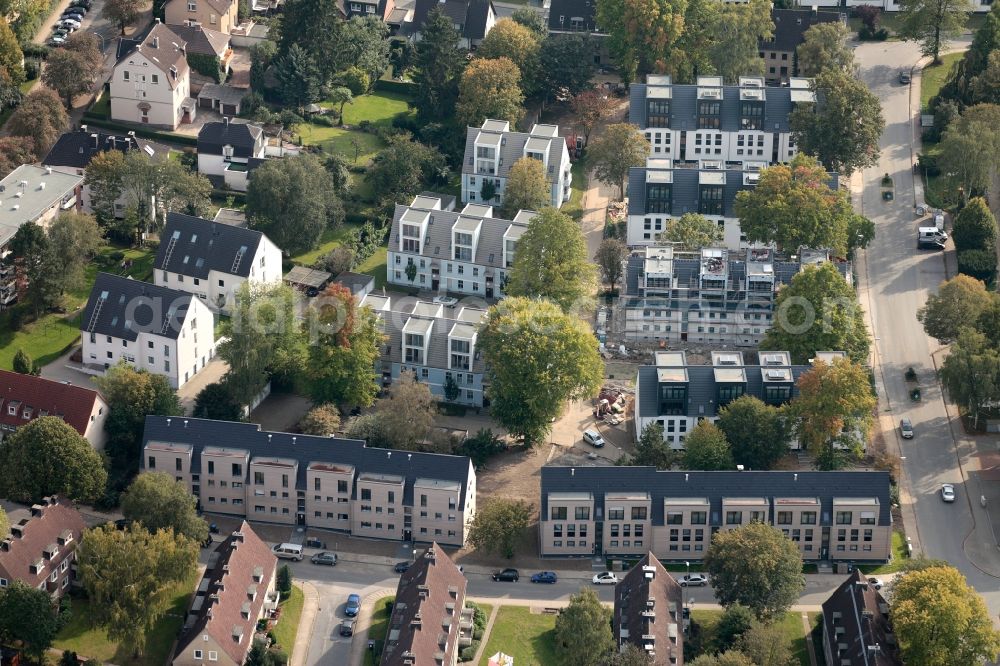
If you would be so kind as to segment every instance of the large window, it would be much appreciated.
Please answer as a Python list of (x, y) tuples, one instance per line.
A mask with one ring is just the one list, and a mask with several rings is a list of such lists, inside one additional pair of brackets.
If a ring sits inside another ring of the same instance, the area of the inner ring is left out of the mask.
[(423, 352), (423, 336), (421, 335), (407, 333), (405, 336), (404, 352), (405, 362), (423, 365), (424, 361)]
[(726, 525), (738, 525), (742, 523), (742, 512), (738, 511), (726, 511)]
[(691, 514), (691, 524), (699, 525), (703, 525), (707, 523), (707, 512), (701, 511), (692, 511)]
[(590, 507), (575, 507), (575, 520), (590, 520)]
[(567, 507), (550, 507), (550, 520), (567, 520)]
[(466, 340), (450, 339), (451, 363), (450, 368), (454, 370), (463, 370), (468, 371), (470, 368), (470, 342)]
[(669, 128), (670, 124), (670, 99), (647, 100), (647, 127)]
[(624, 520), (624, 508), (618, 507), (613, 507), (608, 509), (608, 520)]
[(647, 517), (647, 507), (632, 507), (631, 512), (631, 516), (633, 520), (645, 520)]
[(671, 213), (671, 200), (672, 188), (671, 184), (655, 184), (651, 183), (647, 184), (646, 195), (646, 213), (667, 214)]
[(707, 101), (703, 100), (698, 102), (698, 129), (720, 129), (720, 120), (721, 102), (717, 101)]
[(765, 389), (765, 400), (768, 404), (777, 405), (783, 404), (790, 399), (791, 388), (787, 386), (767, 386)]
[(667, 517), (667, 524), (676, 524), (678, 525), (683, 523), (683, 513), (679, 512), (668, 512)]
[(851, 524), (853, 516), (851, 511), (838, 511), (836, 514), (836, 524)]
[(721, 185), (703, 185), (700, 187), (699, 206), (699, 211), (701, 214), (714, 215), (722, 215), (724, 210), (723, 205), (723, 193), (724, 187)]
[(745, 101), (741, 103), (741, 129), (753, 130), (757, 130), (761, 129), (763, 125), (764, 107), (763, 103), (754, 101)]
[(812, 511), (807, 512), (802, 512), (800, 515), (800, 524), (807, 525), (816, 525), (816, 512)]
[(736, 384), (734, 385), (718, 385), (718, 400), (720, 406), (725, 405), (734, 400), (740, 397), (744, 394), (744, 384)]
[(782, 525), (788, 525), (792, 524), (792, 512), (788, 511), (779, 511), (777, 514), (777, 524)]
[(472, 261), (472, 251), (473, 239), (471, 233), (455, 232), (454, 237), (454, 259), (464, 261)]

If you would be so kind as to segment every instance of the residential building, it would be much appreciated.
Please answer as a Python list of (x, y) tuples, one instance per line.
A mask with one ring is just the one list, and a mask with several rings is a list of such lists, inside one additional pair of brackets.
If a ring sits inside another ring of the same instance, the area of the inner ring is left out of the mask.
[(815, 7), (800, 9), (772, 9), (771, 15), (774, 26), (773, 38), (760, 41), (760, 56), (765, 62), (765, 80), (768, 85), (787, 85), (791, 78), (799, 76), (798, 66), (797, 49), (805, 40), (805, 32), (814, 25), (837, 22), (846, 22), (846, 16), (835, 11), (818, 11)]
[(631, 85), (629, 117), (631, 122), (639, 127), (651, 144), (650, 156), (670, 159), (675, 162), (696, 162), (702, 160), (716, 160), (725, 164), (749, 161), (780, 163), (789, 161), (798, 152), (790, 131), (789, 116), (796, 104), (815, 102), (809, 79), (791, 78), (787, 87), (766, 86), (763, 77), (740, 77), (738, 85), (724, 85), (721, 76), (698, 76), (696, 84), (673, 84), (670, 77), (665, 75), (649, 75), (645, 84), (637, 83)]
[(198, 171), (208, 176), (221, 185), (222, 181), (231, 189), (243, 192), (247, 191), (249, 171), (264, 162), (266, 150), (264, 131), (260, 126), (241, 122), (232, 122), (227, 118), (220, 122), (209, 122), (204, 124), (198, 135)]
[[(874, 6), (887, 12), (901, 11), (903, 5), (897, 0), (843, 0), (818, 0), (810, 3), (812, 7), (831, 8), (845, 7), (852, 8), (864, 5)], [(992, 7), (992, 0), (973, 0), (970, 7), (970, 11), (982, 13), (989, 12)]]
[(62, 597), (67, 591), (75, 575), (76, 548), (80, 541), (85, 525), (83, 518), (68, 500), (55, 497), (45, 497), (39, 504), (31, 505), (30, 512), (23, 510), (12, 511), (8, 516), (10, 524), (9, 534), (0, 536), (0, 590), (19, 580), (30, 587), (46, 591), (55, 599)]
[(647, 552), (616, 585), (615, 590), (612, 630), (618, 649), (623, 651), (631, 644), (644, 651), (649, 657), (651, 666), (662, 666), (683, 664), (683, 622), (682, 589), (652, 552)]
[(391, 14), (393, 14), (396, 7), (394, 0), (342, 0), (344, 11), (347, 19), (357, 16), (374, 16), (384, 21), (388, 20)]
[[(404, 16), (400, 31), (414, 41), (419, 41), (422, 37), (421, 30), (431, 11), (439, 7), (453, 23), (461, 37), (459, 47), (465, 49), (475, 49), (490, 31), (498, 18), (492, 0), (415, 0), (412, 10)], [(345, 0), (345, 4), (350, 5), (355, 0)], [(387, 14), (387, 18), (393, 18)]]
[(469, 457), (371, 448), (364, 441), (264, 431), (256, 424), (175, 417), (147, 416), (144, 434), (142, 468), (148, 471), (168, 471), (185, 484), (207, 512), (233, 515), (251, 520), (332, 530), (356, 536), (403, 541), (439, 542), (460, 547), (465, 543), (467, 527), (476, 512), (476, 477)]
[[(570, 160), (566, 139), (560, 135), (558, 126), (535, 124), (529, 133), (512, 131), (508, 121), (487, 119), (480, 128), (468, 127), (462, 171), (462, 190), (461, 199), (463, 203), (483, 203), (489, 205), (499, 205), (503, 203), (507, 177), (511, 166), (523, 157), (541, 161), (550, 187), (550, 204), (557, 209), (570, 198), (572, 177)], [(485, 181), (492, 181), (496, 195), (488, 201), (482, 201), (482, 189)]]
[(479, 326), (487, 314), (485, 308), (462, 305), (449, 305), (370, 293), (360, 300), (359, 306), (371, 308), (378, 316), (386, 339), (380, 364), (383, 385), (388, 386), (399, 379), (403, 372), (412, 372), (416, 380), (427, 385), (432, 394), (447, 401), (449, 391), (453, 391), (455, 396), (452, 402), (477, 407), (484, 407), (484, 362), (477, 346)]
[(243, 521), (240, 527), (225, 538), (211, 553), (204, 573), (197, 587), (180, 636), (171, 666), (205, 666), (210, 663), (216, 663), (220, 666), (243, 666), (253, 645), (258, 620), (268, 617), (278, 606), (279, 594), (276, 588), (277, 559), (267, 544), (255, 533), (247, 522)]
[(435, 542), (421, 555), (415, 558), (413, 565), (401, 575), (389, 620), (387, 634), (380, 661), (380, 666), (456, 666), (461, 649), (472, 644), (474, 627), (474, 609), (465, 607), (467, 581), (462, 571)]
[[(196, 102), (190, 97), (190, 70), (186, 58), (185, 41), (167, 26), (157, 21), (141, 40), (123, 40), (110, 82), (111, 120), (143, 124), (174, 130), (182, 123), (193, 122), (196, 112)], [(188, 3), (190, 0), (173, 0), (173, 3)], [(191, 0), (191, 4), (208, 0)]]
[(387, 263), (387, 282), (406, 287), (474, 296), (489, 299), (500, 297), (513, 261), (517, 242), (536, 213), (522, 210), (510, 221), (495, 216), (493, 205), (469, 203), (459, 212), (445, 208), (439, 196), (423, 194), (415, 197), (409, 206), (397, 204), (390, 233)]
[(340, 272), (333, 282), (347, 289), (355, 298), (359, 300), (374, 290), (375, 280), (372, 275), (347, 271)]
[(207, 27), (195, 21), (187, 21), (180, 24), (171, 24), (169, 28), (185, 42), (186, 58), (189, 65), (193, 71), (213, 80), (225, 79), (229, 71), (233, 53), (230, 42), (230, 37), (228, 33)]
[(61, 419), (73, 428), (97, 450), (102, 450), (105, 442), (104, 424), (109, 410), (108, 405), (96, 390), (35, 376), (0, 369), (0, 439), (37, 418), (44, 416), (54, 416)]
[(551, 35), (566, 34), (585, 34), (590, 37), (594, 47), (593, 58), (594, 65), (607, 66), (613, 64), (607, 46), (607, 32), (597, 25), (596, 17), (597, 11), (597, 3), (593, 0), (551, 0), (548, 10), (548, 30)]
[(154, 374), (164, 375), (173, 389), (180, 388), (198, 373), (215, 354), (214, 318), (212, 311), (198, 298), (189, 293), (101, 272), (97, 276), (81, 320), (82, 358), (85, 365), (99, 371), (123, 361)]
[(199, 24), (208, 28), (228, 35), (239, 25), (238, 14), (238, 0), (169, 0), (164, 6), (165, 23), (172, 26), (179, 25)]
[(888, 603), (880, 591), (870, 584), (864, 573), (856, 569), (831, 595), (822, 605), (823, 627), (823, 647), (826, 663), (841, 666), (902, 666), (898, 643), (891, 624)]
[(701, 561), (714, 533), (760, 521), (780, 528), (798, 547), (805, 561), (885, 562), (891, 555), (892, 524), (889, 473), (885, 471), (792, 472), (780, 471), (659, 471), (654, 467), (578, 467), (544, 466), (541, 470), (540, 551), (542, 556), (578, 556), (639, 557), (650, 552), (662, 560)]
[(154, 283), (160, 287), (167, 287), (196, 296), (213, 310), (230, 311), (235, 302), (236, 294), (245, 282), (261, 285), (278, 284), (281, 280), (281, 250), (261, 232), (177, 213), (168, 213), (166, 225), (160, 235), (161, 241), (154, 263)]

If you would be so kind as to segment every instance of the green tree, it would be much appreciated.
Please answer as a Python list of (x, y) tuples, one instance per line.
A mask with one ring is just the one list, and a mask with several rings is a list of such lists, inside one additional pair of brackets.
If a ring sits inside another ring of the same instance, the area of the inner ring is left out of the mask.
[(970, 200), (954, 220), (952, 236), (957, 250), (984, 249), (994, 251), (995, 245), (997, 230), (997, 223), (985, 200), (981, 196)]
[(144, 0), (108, 0), (102, 5), (101, 16), (113, 24), (119, 27), (121, 36), (125, 36), (125, 28), (131, 23), (137, 19), (145, 4)]
[(723, 432), (713, 423), (706, 421), (702, 421), (689, 432), (686, 439), (682, 462), (686, 470), (729, 470), (734, 468), (733, 460), (730, 446)]
[(289, 566), (286, 564), (278, 569), (276, 585), (277, 589), (281, 592), (283, 596), (287, 598), (290, 594), (292, 590), (292, 582), (293, 578)]
[(969, 0), (900, 0), (900, 13), (901, 25), (898, 34), (906, 40), (920, 42), (922, 55), (932, 57), (934, 65), (940, 63), (940, 52), (947, 47), (950, 40), (959, 36), (964, 28), (969, 14), (972, 8)]
[(977, 427), (979, 414), (1000, 398), (1000, 354), (982, 333), (968, 328), (962, 328), (952, 345), (949, 354), (945, 359), (941, 369), (941, 378), (951, 400), (972, 416)]
[[(265, 76), (268, 69), (269, 69), (278, 53), (278, 47), (276, 43), (270, 40), (263, 40), (250, 47), (250, 56), (251, 60), (250, 75), (250, 80), (251, 88), (254, 92), (262, 94), (266, 87), (265, 82)], [(287, 17), (287, 11), (284, 16)]]
[(958, 570), (950, 566), (943, 566), (907, 573), (894, 583), (890, 616), (905, 663), (923, 666), (946, 666), (952, 664), (976, 664), (995, 660), (1000, 652), (1000, 633), (994, 628), (987, 608), (981, 596), (970, 586)]
[(632, 457), (629, 464), (640, 466), (654, 466), (660, 470), (670, 470), (678, 458), (678, 453), (671, 448), (664, 438), (664, 427), (656, 422), (650, 422), (643, 429), (636, 446), (635, 453)]
[(575, 115), (576, 119), (584, 134), (584, 145), (588, 144), (592, 132), (601, 121), (611, 116), (616, 108), (616, 100), (605, 91), (595, 88), (588, 88), (578, 93), (574, 94), (570, 101), (571, 107)]
[(334, 404), (326, 403), (315, 406), (307, 412), (299, 423), (299, 430), (305, 434), (321, 436), (329, 436), (339, 431), (341, 427), (341, 421), (339, 409)]
[(624, 272), (624, 264), (629, 254), (629, 248), (624, 242), (616, 238), (606, 238), (601, 243), (594, 257), (594, 261), (597, 265), (603, 282), (609, 284), (611, 293), (616, 293), (616, 286), (623, 276)]
[(101, 458), (86, 439), (58, 416), (43, 416), (29, 422), (4, 438), (0, 445), (0, 487), (2, 496), (17, 501), (34, 503), (49, 495), (59, 494), (75, 500), (88, 501), (95, 499), (103, 493), (108, 478)]
[(716, 627), (714, 647), (718, 650), (723, 652), (733, 648), (742, 636), (752, 629), (755, 622), (754, 613), (749, 608), (738, 603), (734, 603), (726, 608), (723, 612)]
[(750, 657), (737, 650), (731, 650), (726, 652), (712, 655), (704, 654), (699, 656), (690, 663), (690, 666), (757, 666)]
[(688, 0), (684, 9), (684, 21), (683, 32), (671, 57), (670, 72), (678, 82), (694, 83), (697, 73), (713, 72), (713, 66), (711, 59), (712, 52), (716, 42), (716, 29), (722, 4), (711, 0)]
[(953, 278), (941, 283), (936, 294), (929, 295), (925, 304), (917, 312), (917, 319), (922, 323), (926, 333), (943, 344), (956, 340), (962, 328), (976, 322), (993, 303), (993, 298), (982, 281), (960, 273)]
[(163, 472), (144, 472), (137, 477), (121, 497), (121, 507), (124, 518), (129, 521), (141, 523), (147, 530), (154, 533), (160, 530), (172, 530), (176, 534), (185, 536), (197, 543), (204, 542), (208, 534), (208, 527), (204, 520), (198, 516), (196, 509), (197, 499), (189, 492), (185, 483), (174, 479), (171, 475)]
[(0, 508), (0, 535), (4, 536), (8, 534), (10, 525), (8, 516), (1, 505)]
[(62, 294), (69, 290), (88, 288), (86, 270), (89, 263), (97, 254), (103, 243), (103, 233), (93, 216), (79, 213), (63, 213), (50, 223), (48, 229), (49, 245), (52, 251), (50, 256), (49, 269), (58, 276)]
[(521, 87), (521, 74), (516, 64), (506, 57), (495, 59), (474, 59), (465, 69), (461, 76), (456, 112), (458, 121), (466, 126), (479, 127), (487, 119), (505, 120), (514, 126), (524, 114), (522, 106), (524, 99)]
[(421, 30), (421, 39), (415, 46), (415, 70), (414, 79), (416, 94), (416, 106), (422, 120), (447, 118), (452, 115), (458, 95), (458, 85), (466, 62), (459, 47), (461, 36), (450, 17), (446, 16), (440, 6), (435, 6), (428, 15)]
[(490, 309), (478, 341), (488, 368), (492, 416), (514, 436), (523, 436), (528, 445), (541, 439), (548, 431), (552, 419), (559, 415), (566, 400), (588, 398), (596, 394), (603, 379), (603, 364), (597, 351), (592, 332), (580, 319), (563, 313), (555, 304), (511, 295)]
[(102, 526), (86, 531), (77, 556), (78, 575), (90, 601), (91, 622), (105, 629), (109, 639), (117, 643), (132, 656), (140, 656), (145, 648), (146, 640), (157, 621), (167, 610), (173, 601), (172, 593), (178, 583), (189, 580), (196, 571), (199, 545), (185, 537), (164, 529), (153, 533), (143, 530), (117, 530), (112, 526)]
[(877, 164), (879, 157), (879, 141), (885, 126), (879, 99), (859, 80), (841, 70), (828, 69), (818, 73), (813, 82), (813, 89), (820, 103), (816, 104), (798, 104), (790, 116), (792, 135), (801, 152), (816, 156), (826, 168), (849, 177), (854, 171)]
[[(38, 370), (30, 356), (21, 348), (19, 347), (12, 360), (12, 370), (20, 374), (33, 375), (37, 374)], [(2, 534), (3, 530), (0, 530), (0, 534)]]
[(17, 39), (4, 16), (5, 12), (0, 11), (0, 70), (6, 70), (13, 86), (18, 86), (25, 81), (25, 73), (23, 67), (23, 54)]
[(443, 388), (443, 393), (446, 400), (450, 402), (456, 401), (460, 396), (461, 389), (450, 372), (448, 373)]
[[(0, 137), (0, 179), (4, 178), (15, 169), (23, 164), (33, 163), (37, 158), (32, 150), (34, 142), (30, 138), (22, 136), (18, 137), (11, 136), (9, 137)], [(4, 103), (0, 98), (0, 108)]]
[(851, 74), (854, 68), (854, 59), (853, 50), (847, 46), (847, 40), (851, 32), (846, 25), (838, 21), (814, 24), (804, 34), (804, 41), (797, 47), (798, 69), (800, 76), (815, 77), (827, 68)]
[(481, 468), (489, 458), (505, 450), (506, 446), (505, 441), (490, 429), (480, 429), (475, 435), (465, 440), (456, 452), (457, 454), (469, 456), (476, 470)]
[(679, 244), (682, 248), (690, 250), (700, 250), (701, 248), (718, 246), (723, 239), (723, 230), (715, 221), (709, 219), (698, 213), (689, 212), (684, 214), (679, 218), (668, 218), (665, 230), (660, 235), (660, 240)]
[(336, 37), (336, 48), (333, 54), (334, 58), (333, 71), (341, 71), (345, 73), (351, 69), (360, 70), (364, 75), (363, 79), (355, 74), (348, 75), (346, 80), (351, 80), (356, 82), (365, 81), (358, 91), (352, 88), (355, 96), (368, 92), (371, 84), (380, 79), (390, 66), (390, 54), (389, 27), (380, 17), (370, 16), (355, 16), (341, 24)]
[(531, 30), (539, 40), (544, 40), (548, 35), (548, 28), (546, 23), (539, 12), (530, 7), (521, 7), (513, 12), (510, 18), (519, 24)]
[(622, 651), (618, 652), (614, 651), (611, 656), (602, 662), (603, 666), (652, 666), (653, 662), (647, 652), (634, 643), (628, 643)]
[(412, 197), (429, 186), (440, 182), (442, 174), (446, 172), (444, 156), (434, 148), (413, 140), (407, 136), (397, 136), (389, 140), (389, 145), (377, 154), (367, 172), (367, 180), (380, 195), (380, 200), (387, 206), (393, 206), (400, 201), (411, 201)]
[(763, 470), (771, 469), (783, 457), (788, 453), (789, 437), (788, 428), (784, 416), (778, 408), (766, 404), (756, 397), (744, 395), (729, 403), (719, 410), (717, 425), (723, 431), (730, 445), (734, 462), (748, 469)]
[(271, 37), (279, 40), (279, 53), (283, 55), (289, 52), (293, 45), (298, 45), (308, 53), (315, 63), (324, 63), (336, 53), (336, 41), (339, 36), (342, 23), (336, 0), (289, 0), (284, 4), (281, 18), (279, 35)]
[(519, 210), (532, 210), (537, 211), (550, 204), (551, 196), (551, 186), (546, 177), (544, 164), (540, 161), (529, 157), (522, 157), (513, 164), (509, 171), (504, 191), (504, 201), (501, 214), (510, 220)]
[(528, 28), (510, 18), (499, 19), (479, 45), (475, 53), (477, 58), (488, 59), (508, 58), (517, 66), (521, 74), (520, 83), (523, 92), (530, 97), (539, 87), (539, 53), (541, 44), (539, 36)]
[(16, 261), (17, 272), (27, 281), (23, 302), (31, 306), (36, 318), (44, 310), (56, 304), (62, 290), (60, 282), (61, 276), (51, 271), (56, 260), (52, 246), (43, 228), (31, 221), (19, 226), (9, 245), (10, 252), (9, 261)]
[(988, 249), (974, 249), (959, 251), (957, 255), (958, 268), (960, 272), (980, 280), (990, 280), (996, 275), (997, 263), (997, 257), (995, 248)]
[(6, 131), (11, 135), (17, 137), (29, 137), (33, 143), (32, 149), (35, 155), (46, 155), (57, 139), (69, 127), (69, 118), (61, 100), (56, 92), (46, 87), (35, 87), (21, 102), (7, 122)]
[(577, 95), (591, 87), (591, 82), (596, 70), (593, 59), (595, 41), (587, 34), (554, 34), (545, 38), (541, 45), (539, 56), (542, 92), (545, 99), (549, 99), (563, 89), (573, 95)]
[(766, 620), (778, 616), (791, 606), (805, 587), (805, 581), (801, 571), (801, 560), (797, 545), (782, 534), (781, 530), (763, 523), (754, 522), (736, 529), (716, 532), (703, 560), (711, 578), (716, 598), (723, 607), (738, 603), (750, 608), (758, 619)]
[(264, 640), (255, 638), (253, 644), (247, 656), (245, 666), (274, 666), (273, 658), (265, 646)]
[[(609, 31), (609, 48), (616, 62), (627, 74), (636, 73), (643, 75), (653, 72), (662, 73), (667, 72), (674, 52), (676, 43), (682, 36), (684, 29), (684, 16), (687, 3), (682, 0), (597, 0), (597, 23)], [(626, 83), (630, 81), (630, 77), (626, 76)]]
[(791, 666), (798, 663), (798, 658), (793, 656), (789, 643), (780, 624), (776, 622), (768, 624), (757, 622), (736, 641), (736, 648), (751, 659), (756, 666)]
[(497, 553), (508, 559), (513, 558), (516, 548), (531, 520), (534, 510), (532, 505), (521, 500), (506, 499), (494, 497), (479, 507), (468, 528), (468, 542), (478, 550)]
[(0, 590), (0, 642), (9, 643), (23, 641), (26, 654), (41, 663), (47, 650), (51, 647), (59, 628), (56, 614), (53, 608), (52, 601), (46, 591), (31, 587), (19, 580), (15, 580), (8, 586)]
[(72, 109), (72, 101), (74, 96), (90, 92), (102, 71), (103, 57), (99, 49), (96, 35), (88, 32), (76, 32), (69, 36), (62, 48), (53, 50), (48, 56), (42, 76), (43, 82), (64, 97), (67, 109)]
[(517, 249), (505, 291), (508, 295), (548, 299), (567, 313), (589, 300), (594, 291), (596, 268), (587, 255), (586, 241), (579, 225), (568, 216), (552, 208), (546, 208), (529, 221), (527, 229), (518, 242)]
[(279, 92), (283, 101), (287, 104), (293, 106), (301, 113), (304, 107), (319, 100), (321, 95), (322, 75), (319, 68), (311, 55), (297, 44), (292, 44), (287, 53), (277, 58), (274, 65), (275, 71), (275, 77), (279, 83)]
[[(613, 124), (606, 127), (603, 132), (588, 149), (590, 160), (597, 178), (606, 184), (618, 186), (620, 200), (624, 198), (626, 181), (630, 167), (643, 166), (650, 150), (650, 144), (634, 124)], [(629, 3), (634, 0), (624, 0)]]
[(1000, 123), (1000, 106), (993, 104), (978, 104), (964, 110), (959, 118), (951, 122), (942, 137), (940, 145), (940, 167), (946, 173), (950, 174), (954, 182), (959, 185), (965, 199), (974, 194), (986, 192), (994, 175), (1000, 168)]
[(350, 88), (346, 87), (335, 87), (328, 93), (327, 100), (331, 103), (339, 106), (339, 113), (338, 124), (343, 125), (344, 106), (349, 103), (353, 103), (353, 94)]
[(223, 381), (209, 384), (196, 395), (193, 416), (197, 418), (204, 418), (213, 420), (232, 421), (242, 421), (243, 412), (241, 403), (234, 397), (231, 385)]
[(91, 196), (91, 205), (98, 222), (103, 228), (109, 228), (115, 226), (115, 209), (114, 204), (122, 192), (125, 163), (125, 154), (118, 150), (101, 151), (92, 158), (85, 171), (85, 177), (84, 184), (89, 188)]
[(710, 53), (710, 59), (716, 72), (727, 83), (737, 83), (740, 76), (764, 73), (764, 61), (760, 55), (759, 42), (772, 39), (774, 29), (774, 24), (771, 18), (771, 3), (767, 0), (750, 0), (744, 3), (725, 3), (719, 8), (715, 31), (715, 43)]
[(582, 587), (578, 593), (571, 596), (569, 603), (556, 617), (555, 638), (566, 663), (583, 666), (599, 666), (611, 653), (615, 646), (611, 631), (610, 613), (602, 604), (596, 593), (590, 588)]
[(381, 420), (384, 431), (391, 443), (391, 448), (407, 450), (419, 450), (429, 439), (437, 415), (436, 402), (427, 383), (417, 381), (413, 372), (404, 372), (390, 387), (388, 396), (376, 404), (376, 415)]

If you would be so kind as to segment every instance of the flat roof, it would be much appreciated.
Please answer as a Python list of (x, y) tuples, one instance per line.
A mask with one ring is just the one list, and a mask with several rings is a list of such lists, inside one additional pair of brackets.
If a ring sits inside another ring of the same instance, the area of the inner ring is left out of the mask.
[(389, 474), (365, 472), (359, 475), (358, 480), (363, 481), (392, 484), (402, 484), (404, 480), (403, 476)]
[(717, 383), (746, 383), (746, 375), (743, 368), (716, 367), (713, 370), (714, 374), (714, 378)]
[(689, 380), (687, 370), (686, 368), (681, 367), (679, 368), (657, 368), (657, 381), (660, 383), (673, 383), (688, 382)]
[(650, 500), (650, 493), (646, 492), (610, 492), (605, 494), (605, 501), (614, 500)]
[(83, 182), (83, 176), (61, 173), (50, 168), (23, 164), (0, 181), (0, 247), (9, 242), (23, 223), (35, 221), (51, 206), (64, 198)]
[(762, 497), (723, 497), (722, 500), (724, 505), (753, 505), (766, 504), (767, 502), (766, 498)]
[(453, 225), (452, 228), (453, 232), (455, 231), (471, 233), (477, 230), (481, 225), (483, 221), (479, 218), (470, 217), (460, 216)]
[(654, 353), (654, 365), (658, 367), (673, 366), (678, 366), (682, 367), (686, 365), (686, 355), (684, 351), (658, 351)]
[(440, 489), (457, 491), (461, 489), (461, 484), (454, 481), (426, 478), (417, 478), (414, 483), (414, 488)]
[(585, 492), (555, 492), (547, 494), (550, 501), (554, 499), (563, 500), (589, 501), (593, 499), (593, 494)]

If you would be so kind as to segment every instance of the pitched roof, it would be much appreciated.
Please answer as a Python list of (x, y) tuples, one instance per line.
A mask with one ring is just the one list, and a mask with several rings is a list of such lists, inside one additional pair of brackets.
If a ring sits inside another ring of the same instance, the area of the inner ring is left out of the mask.
[[(213, 8), (215, 12), (221, 15), (232, 9), (232, 3), (228, 0), (205, 0), (209, 6)], [(167, 4), (176, 3), (187, 3), (187, 0), (168, 0)]]
[[(29, 421), (23, 417), (30, 411), (31, 419), (46, 415), (59, 417), (82, 435), (86, 434), (95, 405), (106, 406), (100, 394), (95, 390), (34, 376), (4, 370), (0, 370), (0, 423), (15, 426), (23, 425)], [(17, 402), (16, 415), (10, 415), (9, 410)]]
[[(165, 74), (166, 83), (171, 90), (177, 87), (178, 81), (189, 71), (184, 50), (185, 46), (184, 40), (164, 24), (157, 19), (141, 41), (129, 40), (130, 44), (119, 47), (116, 66), (121, 64), (132, 55), (138, 53), (142, 55)], [(187, 0), (175, 0), (181, 2)]]
[(211, 270), (245, 278), (249, 276), (255, 256), (264, 236), (260, 231), (220, 223), (193, 216), (170, 212), (166, 224), (160, 235), (161, 241), (154, 263), (154, 268), (197, 278), (207, 278)]
[(248, 88), (234, 87), (233, 85), (225, 84), (205, 83), (198, 95), (198, 99), (210, 99), (215, 100), (224, 105), (239, 105), (242, 101), (249, 93)]
[[(901, 666), (902, 663), (889, 618), (889, 606), (882, 594), (867, 582), (867, 577), (857, 568), (830, 596), (823, 604), (824, 640), (828, 641), (837, 666)], [(878, 646), (878, 650), (872, 650), (873, 646)]]
[[(559, 126), (535, 124), (530, 132), (505, 131), (501, 129), (490, 127), (484, 128), (468, 127), (462, 170), (465, 174), (475, 175), (475, 159), (477, 138), (494, 138), (499, 145), (500, 162), (495, 177), (506, 178), (512, 165), (524, 156), (526, 144), (530, 141), (546, 153), (548, 166), (546, 178), (550, 183), (558, 182), (561, 176), (558, 170), (564, 152), (568, 152), (565, 138), (559, 135)], [(485, 120), (484, 125), (504, 122), (493, 120)]]
[(183, 325), (194, 296), (188, 293), (106, 273), (98, 272), (81, 320), (81, 332), (115, 337), (131, 341), (137, 340), (139, 331), (145, 331), (168, 338), (177, 338)]
[(186, 48), (189, 53), (221, 57), (225, 55), (230, 43), (230, 35), (212, 29), (206, 28), (199, 24), (191, 25), (171, 25), (170, 29), (186, 42)]
[(12, 580), (19, 580), (36, 589), (51, 573), (47, 566), (36, 573), (31, 572), (32, 565), (40, 561), (45, 561), (45, 551), (52, 544), (60, 548), (67, 543), (79, 543), (85, 524), (81, 515), (67, 499), (48, 496), (39, 504), (32, 507), (30, 516), (18, 520), (15, 514), (11, 515), (11, 533), (6, 539), (4, 547), (0, 547), (0, 569)]
[(242, 664), (252, 645), (258, 619), (266, 600), (266, 593), (275, 574), (277, 560), (268, 545), (259, 538), (247, 522), (243, 521), (240, 527), (217, 546), (211, 555), (188, 614), (176, 653), (180, 655), (186, 652), (191, 644), (202, 641), (202, 635), (208, 634), (235, 663)]
[(260, 126), (247, 123), (222, 121), (224, 122), (206, 122), (198, 133), (198, 152), (216, 155), (222, 155), (222, 150), (225, 145), (233, 146), (233, 156), (247, 158), (255, 155), (255, 148), (262, 142), (263, 130)]
[[(683, 664), (682, 591), (679, 585), (652, 553), (648, 553), (634, 565), (616, 585), (615, 590), (613, 622), (613, 635), (619, 647), (631, 643), (642, 649), (651, 646), (655, 652), (655, 664)], [(645, 636), (652, 636), (653, 640), (646, 640)]]
[[(467, 582), (462, 572), (435, 541), (400, 578), (380, 662), (381, 666), (397, 666), (404, 663), (404, 656), (412, 656), (414, 666), (429, 666), (453, 663), (458, 650), (458, 639), (462, 628), (460, 619), (465, 600)], [(435, 655), (444, 655), (440, 659)]]
[(431, 11), (436, 7), (440, 7), (449, 18), (458, 26), (462, 37), (472, 40), (484, 39), (487, 32), (486, 28), (490, 12), (496, 13), (491, 0), (416, 0), (412, 20), (405, 29), (411, 34), (421, 30)]
[(13, 237), (21, 225), (29, 221), (34, 221), (51, 206), (67, 198), (71, 201), (77, 200), (73, 192), (84, 182), (82, 176), (56, 172), (38, 166), (25, 164), (19, 167), (0, 180), (0, 248), (6, 245)]
[(794, 51), (804, 40), (804, 34), (810, 27), (821, 23), (836, 22), (841, 21), (841, 16), (838, 12), (828, 11), (817, 11), (813, 9), (772, 9), (771, 15), (775, 26), (773, 36), (771, 40), (760, 42), (760, 50), (788, 51)]
[(597, 0), (551, 0), (548, 28), (551, 32), (585, 32), (602, 34), (596, 23)]
[(169, 151), (167, 147), (135, 136), (110, 133), (97, 128), (91, 130), (85, 124), (77, 131), (72, 131), (62, 134), (41, 162), (45, 166), (85, 169), (96, 155), (111, 150), (117, 150), (124, 153), (140, 150), (153, 159), (165, 159)]

